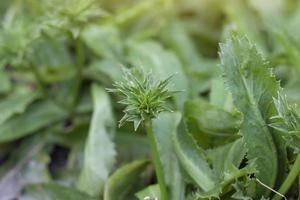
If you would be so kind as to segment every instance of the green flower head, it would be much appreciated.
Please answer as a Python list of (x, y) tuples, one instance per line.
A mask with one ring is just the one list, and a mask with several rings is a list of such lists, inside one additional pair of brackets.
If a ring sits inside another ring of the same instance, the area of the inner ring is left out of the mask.
[(152, 73), (146, 73), (141, 70), (134, 69), (132, 70), (124, 70), (124, 80), (116, 83), (112, 85), (116, 88), (112, 89), (108, 89), (108, 91), (119, 94), (122, 98), (122, 100), (117, 102), (126, 106), (124, 110), (125, 115), (123, 117), (119, 122), (119, 126), (121, 126), (128, 121), (133, 122), (135, 131), (143, 121), (147, 119), (152, 119), (157, 117), (160, 112), (167, 111), (171, 111), (166, 105), (166, 100), (172, 96), (177, 91), (170, 91), (166, 88), (172, 77), (172, 76), (164, 80), (158, 81), (154, 78)]

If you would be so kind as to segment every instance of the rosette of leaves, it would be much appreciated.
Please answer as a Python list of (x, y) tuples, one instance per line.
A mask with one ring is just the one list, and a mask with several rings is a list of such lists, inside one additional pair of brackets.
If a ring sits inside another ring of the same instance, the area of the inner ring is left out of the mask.
[(171, 76), (164, 80), (156, 81), (152, 73), (146, 73), (141, 70), (133, 69), (135, 70), (124, 70), (124, 80), (116, 83), (112, 85), (116, 88), (112, 89), (108, 89), (108, 91), (119, 94), (123, 98), (118, 103), (125, 105), (124, 114), (123, 118), (119, 122), (119, 127), (123, 126), (127, 122), (134, 122), (134, 129), (137, 130), (141, 123), (146, 120), (156, 118), (158, 114), (164, 111), (171, 111), (171, 109), (166, 106), (166, 100), (170, 98), (177, 91), (170, 91), (167, 87), (172, 77)]

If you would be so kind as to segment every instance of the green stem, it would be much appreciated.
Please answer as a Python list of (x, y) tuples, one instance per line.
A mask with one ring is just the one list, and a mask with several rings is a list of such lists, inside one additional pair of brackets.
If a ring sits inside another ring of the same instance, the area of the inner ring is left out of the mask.
[(70, 116), (73, 116), (74, 113), (79, 100), (79, 95), (81, 87), (82, 79), (82, 73), (84, 62), (84, 56), (83, 52), (82, 45), (80, 38), (77, 38), (76, 41), (76, 65), (77, 69), (76, 72), (75, 83), (73, 87), (72, 93), (71, 93), (73, 98), (71, 103), (70, 110)]
[[(287, 192), (298, 176), (300, 172), (300, 153), (297, 157), (295, 162), (288, 176), (285, 180), (283, 184), (281, 186), (278, 192), (283, 195)], [(275, 195), (273, 198), (273, 200), (278, 200), (282, 199), (282, 197), (278, 195)]]
[(37, 84), (39, 90), (46, 96), (47, 96), (47, 92), (45, 91), (45, 87), (46, 87), (44, 82), (36, 66), (32, 63), (30, 63), (30, 66), (31, 70), (35, 77)]
[(161, 200), (169, 200), (168, 197), (167, 188), (165, 183), (163, 171), (161, 162), (160, 161), (159, 154), (158, 152), (156, 143), (152, 128), (152, 123), (151, 119), (147, 119), (146, 121), (145, 119), (145, 124), (146, 130), (150, 144), (152, 157), (155, 169), (156, 175), (160, 189), (161, 195)]

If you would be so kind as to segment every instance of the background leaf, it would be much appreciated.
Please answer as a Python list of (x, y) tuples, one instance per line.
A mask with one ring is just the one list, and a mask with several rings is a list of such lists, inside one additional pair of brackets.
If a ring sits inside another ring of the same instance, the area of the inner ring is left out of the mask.
[(11, 118), (4, 123), (0, 125), (0, 142), (6, 142), (14, 140), (23, 137), (43, 128), (49, 125), (60, 121), (67, 117), (67, 113), (61, 108), (51, 101), (42, 101), (32, 105), (27, 109), (25, 113), (21, 115), (17, 115)]
[(26, 193), (28, 194), (24, 197), (24, 199), (28, 198), (32, 200), (41, 200), (39, 199), (48, 200), (55, 200), (53, 199), (60, 200), (66, 200), (64, 199), (73, 200), (83, 200), (81, 199), (90, 200), (96, 200), (96, 198), (91, 197), (86, 194), (79, 191), (78, 190), (55, 184), (38, 184), (34, 185), (31, 185), (26, 188)]
[(162, 48), (160, 44), (153, 41), (145, 41), (140, 43), (134, 42), (129, 43), (129, 54), (128, 59), (131, 64), (135, 66), (141, 67), (147, 71), (152, 71), (154, 75), (156, 75), (158, 79), (163, 80), (173, 75), (174, 75), (169, 85), (169, 90), (182, 91), (186, 92), (181, 92), (175, 95), (176, 103), (179, 108), (182, 108), (184, 102), (188, 95), (188, 85), (181, 63), (173, 53), (166, 50)]
[(126, 199), (126, 196), (131, 189), (133, 189), (134, 184), (137, 182), (140, 177), (142, 172), (146, 169), (148, 163), (149, 162), (145, 160), (141, 160), (139, 161), (135, 161), (131, 163), (125, 165), (120, 168), (115, 172), (112, 175), (108, 180), (105, 187), (104, 198), (104, 200), (121, 200)]
[(93, 196), (100, 195), (103, 191), (104, 185), (107, 178), (109, 174), (112, 169), (115, 159), (116, 154), (114, 144), (112, 141), (115, 125), (111, 109), (109, 97), (108, 96), (104, 89), (96, 85), (92, 85), (91, 91), (92, 93), (94, 105), (94, 109), (88, 136), (86, 141), (84, 153), (84, 161), (83, 168), (80, 174), (77, 187), (82, 191), (84, 191)]

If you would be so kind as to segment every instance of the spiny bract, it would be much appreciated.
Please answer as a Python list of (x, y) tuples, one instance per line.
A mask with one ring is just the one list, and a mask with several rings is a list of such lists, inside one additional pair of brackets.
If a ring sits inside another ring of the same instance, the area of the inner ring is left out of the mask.
[(166, 88), (172, 77), (171, 76), (164, 80), (159, 81), (155, 80), (152, 73), (146, 73), (140, 70), (135, 69), (133, 70), (124, 70), (124, 80), (116, 83), (112, 85), (116, 88), (107, 90), (110, 92), (116, 93), (121, 95), (123, 99), (117, 103), (119, 103), (127, 106), (124, 110), (125, 115), (123, 117), (119, 122), (119, 126), (123, 126), (126, 121), (134, 122), (134, 129), (136, 130), (143, 121), (147, 119), (152, 119), (157, 117), (160, 112), (167, 111), (171, 111), (165, 104), (167, 99), (171, 97), (177, 91), (170, 91)]

